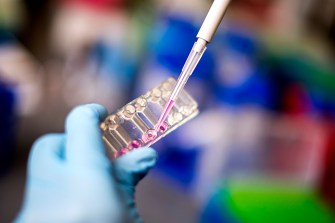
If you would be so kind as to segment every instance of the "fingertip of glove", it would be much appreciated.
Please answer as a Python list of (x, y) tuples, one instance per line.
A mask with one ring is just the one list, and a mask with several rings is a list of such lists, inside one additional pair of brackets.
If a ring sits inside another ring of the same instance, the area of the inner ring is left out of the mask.
[(108, 115), (108, 111), (107, 110), (104, 106), (99, 104), (91, 103), (92, 104), (87, 104), (83, 106), (87, 107), (96, 112), (97, 115), (99, 116), (100, 120), (104, 118)]
[(156, 162), (156, 161), (158, 157), (157, 151), (150, 147), (142, 147), (137, 149), (136, 149), (129, 152), (129, 156), (136, 157), (138, 158), (136, 159), (145, 159), (147, 161), (151, 160)]
[(152, 148), (143, 147), (128, 152), (128, 153), (122, 156), (116, 160), (117, 164), (121, 165), (122, 166), (126, 165), (130, 168), (131, 165), (135, 165), (141, 169), (146, 169), (150, 168), (154, 166), (157, 160), (158, 156), (156, 151)]
[(131, 151), (117, 159), (115, 162), (116, 175), (119, 181), (123, 183), (123, 184), (135, 186), (148, 172), (155, 164), (157, 159), (157, 153), (154, 149), (150, 148), (143, 147)]
[(45, 148), (46, 147), (50, 147), (50, 145), (54, 145), (57, 144), (58, 146), (59, 142), (65, 141), (64, 140), (64, 135), (60, 133), (50, 133), (39, 137), (33, 144), (32, 146), (32, 150), (33, 152), (38, 151)]
[(74, 122), (77, 120), (82, 120), (84, 119), (95, 120), (98, 118), (100, 121), (108, 115), (108, 113), (107, 109), (103, 106), (99, 104), (87, 104), (83, 105), (80, 105), (71, 110), (71, 111), (68, 116), (66, 122), (69, 123)]
[(154, 159), (157, 159), (158, 155), (155, 149), (154, 149), (150, 147), (143, 147), (130, 151), (130, 155), (131, 153), (136, 154), (141, 154), (141, 156), (145, 156), (150, 157)]
[(29, 157), (28, 163), (29, 169), (36, 167), (40, 168), (41, 163), (46, 164), (42, 162), (50, 163), (55, 160), (61, 160), (64, 158), (64, 154), (63, 147), (65, 139), (64, 134), (57, 133), (53, 133), (51, 134), (47, 134), (40, 137), (35, 141), (30, 152)]

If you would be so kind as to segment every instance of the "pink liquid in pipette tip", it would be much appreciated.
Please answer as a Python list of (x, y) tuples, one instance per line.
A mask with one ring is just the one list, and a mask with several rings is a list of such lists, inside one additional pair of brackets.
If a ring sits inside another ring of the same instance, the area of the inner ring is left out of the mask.
[(157, 125), (156, 123), (155, 130), (158, 132), (160, 128), (160, 127), (166, 119), (169, 114), (169, 113), (171, 110), (175, 102), (174, 100), (170, 99), (167, 104), (166, 104), (162, 114), (159, 119)]

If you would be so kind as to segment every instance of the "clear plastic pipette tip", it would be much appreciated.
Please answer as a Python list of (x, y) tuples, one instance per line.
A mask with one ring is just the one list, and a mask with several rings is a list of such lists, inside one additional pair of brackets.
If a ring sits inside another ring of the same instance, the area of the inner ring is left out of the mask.
[(197, 65), (206, 49), (207, 42), (203, 39), (199, 38), (195, 43), (185, 63), (181, 73), (178, 78), (176, 85), (173, 90), (168, 101), (167, 102), (159, 119), (155, 127), (155, 131), (159, 131), (160, 127), (166, 119), (168, 115), (173, 107), (175, 101), (178, 97), (179, 94), (184, 87), (189, 77), (190, 77)]

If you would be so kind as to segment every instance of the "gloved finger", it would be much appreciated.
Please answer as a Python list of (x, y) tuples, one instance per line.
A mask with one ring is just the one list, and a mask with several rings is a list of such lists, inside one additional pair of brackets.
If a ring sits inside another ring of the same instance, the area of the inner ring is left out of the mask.
[(29, 159), (28, 166), (29, 175), (40, 178), (45, 178), (48, 176), (53, 176), (54, 171), (59, 171), (59, 166), (64, 160), (64, 148), (65, 138), (64, 134), (49, 134), (41, 137), (33, 144)]
[(103, 106), (96, 104), (85, 105), (79, 106), (72, 110), (68, 116), (66, 122), (66, 140), (65, 157), (68, 162), (72, 164), (86, 165), (95, 166), (105, 166), (110, 164), (106, 154), (99, 125), (103, 118), (107, 117), (107, 110)]
[(117, 159), (115, 162), (115, 175), (117, 179), (121, 184), (129, 186), (136, 186), (138, 182), (142, 179), (155, 164), (157, 159), (157, 153), (154, 149), (150, 148), (140, 148), (131, 151)]

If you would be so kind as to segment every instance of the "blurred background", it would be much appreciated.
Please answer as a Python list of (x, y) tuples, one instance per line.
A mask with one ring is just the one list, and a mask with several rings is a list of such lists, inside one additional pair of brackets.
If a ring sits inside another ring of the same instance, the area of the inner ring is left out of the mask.
[[(233, 0), (220, 28), (186, 87), (199, 103), (201, 112), (196, 118), (154, 145), (159, 154), (158, 164), (138, 188), (137, 195), (138, 209), (146, 222), (334, 222), (335, 196), (335, 0)], [(103, 104), (112, 112), (171, 76), (177, 77), (194, 42), (198, 30), (212, 2), (207, 0), (0, 0), (0, 222), (11, 222), (20, 208), (24, 192), (27, 158), (33, 141), (43, 134), (51, 132), (62, 132), (66, 115), (75, 105), (92, 102)]]

